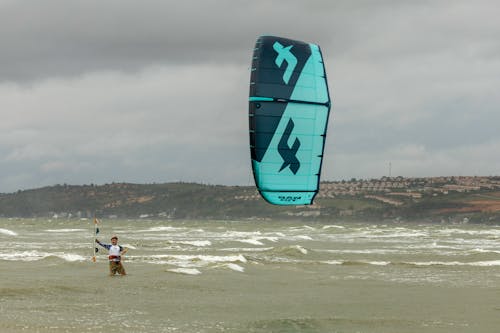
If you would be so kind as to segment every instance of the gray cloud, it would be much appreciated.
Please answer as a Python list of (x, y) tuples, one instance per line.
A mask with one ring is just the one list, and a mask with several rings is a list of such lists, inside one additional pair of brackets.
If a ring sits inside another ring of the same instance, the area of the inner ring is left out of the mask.
[[(264, 33), (290, 33), (302, 37), (317, 36), (330, 24), (329, 17), (320, 12), (320, 8), (297, 1), (233, 1), (229, 0), (185, 1), (143, 1), (139, 4), (135, 1), (78, 1), (51, 0), (44, 2), (33, 2), (29, 4), (17, 2), (7, 2), (0, 13), (0, 38), (3, 52), (0, 56), (0, 63), (4, 64), (1, 76), (3, 80), (18, 81), (56, 76), (77, 75), (91, 71), (110, 70), (133, 71), (152, 65), (206, 63), (228, 63), (249, 64), (249, 52), (257, 36)], [(318, 20), (301, 17), (301, 10), (312, 8), (310, 13), (319, 15)]]
[(498, 174), (500, 169), (500, 136), (498, 132), (500, 96), (497, 91), (500, 84), (499, 7), (495, 1), (249, 1), (64, 1), (24, 2), (0, 0), (0, 113), (0, 192), (60, 183), (102, 183), (114, 181), (158, 182), (179, 180), (229, 184), (251, 184), (247, 127), (247, 104), (250, 57), (256, 37), (262, 34), (276, 34), (319, 43), (324, 52), (333, 104), (322, 179), (368, 178), (386, 175), (390, 161), (395, 175), (418, 176), (465, 174)]

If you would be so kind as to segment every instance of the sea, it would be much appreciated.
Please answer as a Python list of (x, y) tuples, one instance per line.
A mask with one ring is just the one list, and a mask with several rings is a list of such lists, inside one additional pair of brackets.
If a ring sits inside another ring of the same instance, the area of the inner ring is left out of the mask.
[(40, 219), (0, 219), (0, 332), (108, 332), (207, 332), (289, 333), (298, 332), (382, 332), (386, 333), (419, 332), (500, 332), (500, 226), (467, 224), (383, 223), (272, 221), (236, 221), (100, 220), (98, 239), (108, 243), (112, 235), (118, 235), (120, 245), (129, 248), (123, 260), (127, 276), (109, 276), (107, 252), (99, 249), (96, 262), (92, 262), (94, 225), (92, 220)]

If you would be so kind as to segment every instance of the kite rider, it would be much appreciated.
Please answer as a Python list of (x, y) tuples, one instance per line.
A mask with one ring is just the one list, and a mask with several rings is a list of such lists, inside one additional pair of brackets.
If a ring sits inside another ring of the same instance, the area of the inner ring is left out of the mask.
[(107, 244), (101, 243), (97, 238), (96, 241), (99, 245), (109, 250), (109, 260), (110, 276), (114, 276), (117, 273), (121, 275), (126, 275), (125, 270), (121, 262), (121, 256), (127, 252), (129, 248), (125, 248), (117, 244), (118, 242), (118, 237), (114, 235), (111, 239), (111, 244)]

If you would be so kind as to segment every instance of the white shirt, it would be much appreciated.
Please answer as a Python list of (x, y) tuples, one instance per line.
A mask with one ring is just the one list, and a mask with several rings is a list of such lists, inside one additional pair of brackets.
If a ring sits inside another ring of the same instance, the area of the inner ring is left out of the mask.
[(115, 258), (110, 258), (111, 261), (120, 261), (121, 258), (119, 257), (121, 256), (120, 251), (120, 246), (118, 245), (111, 245), (109, 249), (109, 256), (115, 256)]

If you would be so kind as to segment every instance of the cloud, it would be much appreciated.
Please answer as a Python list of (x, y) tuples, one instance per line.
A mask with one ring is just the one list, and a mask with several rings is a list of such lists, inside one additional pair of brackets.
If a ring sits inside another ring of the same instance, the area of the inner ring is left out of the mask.
[[(57, 182), (57, 177), (67, 178), (70, 183), (73, 176), (80, 183), (96, 178), (100, 181), (130, 179), (130, 175), (135, 172), (134, 181), (145, 181), (202, 180), (206, 178), (226, 182), (237, 182), (233, 172), (221, 171), (224, 163), (231, 163), (233, 156), (248, 158), (248, 148), (246, 106), (247, 70), (225, 65), (221, 67), (200, 65), (196, 66), (180, 66), (152, 67), (136, 74), (126, 74), (119, 72), (99, 72), (71, 79), (49, 79), (31, 87), (6, 85), (0, 86), (0, 95), (11, 96), (0, 101), (1, 110), (9, 110), (5, 116), (10, 121), (2, 123), (1, 146), (6, 152), (0, 159), (3, 165), (31, 164), (35, 171), (25, 186), (49, 175)], [(200, 173), (200, 167), (208, 171)], [(219, 177), (207, 177), (212, 174)]]
[(0, 192), (60, 183), (102, 183), (114, 181), (159, 182), (176, 180), (248, 185), (252, 183), (249, 161), (247, 105), (250, 58), (255, 39), (261, 34), (275, 34), (319, 43), (324, 54), (333, 106), (325, 149), (323, 179), (368, 178), (386, 175), (391, 161), (394, 174), (409, 176), (469, 174), (498, 174), (499, 123), (500, 49), (497, 38), (500, 33), (495, 1), (442, 1), (438, 2), (392, 1), (236, 1), (232, 0), (182, 1), (74, 1), (52, 0), (29, 3), (0, 0), (0, 111)]
[(7, 2), (0, 13), (0, 38), (2, 45), (0, 60), (2, 66), (1, 80), (20, 81), (36, 80), (57, 76), (73, 76), (88, 72), (105, 70), (130, 71), (139, 71), (152, 65), (225, 64), (249, 65), (251, 49), (257, 36), (264, 33), (288, 33), (303, 37), (322, 31), (330, 24), (327, 15), (314, 11), (323, 18), (312, 24), (294, 24), (304, 6), (300, 1), (279, 2), (257, 1), (250, 2), (226, 0), (186, 1), (143, 1), (139, 4), (134, 1), (123, 0), (101, 1), (76, 1), (50, 0), (43, 3), (32, 3), (28, 5), (16, 2)]

